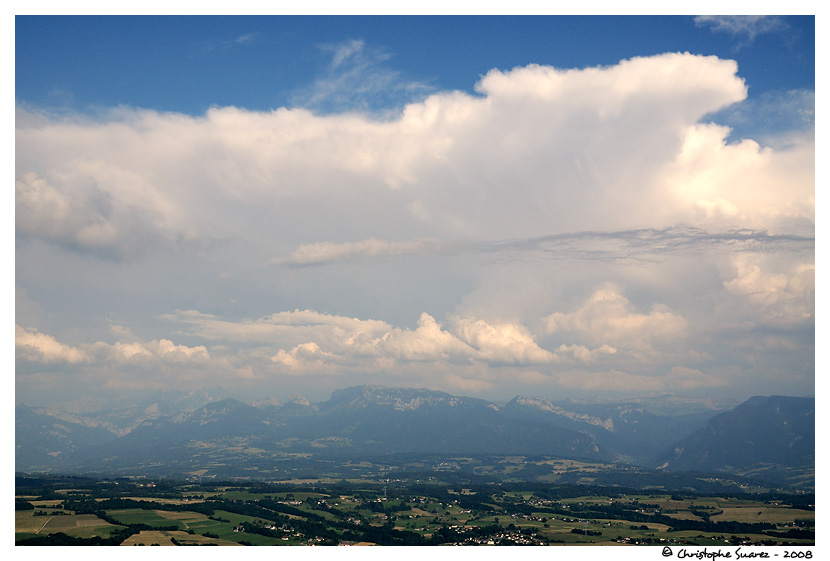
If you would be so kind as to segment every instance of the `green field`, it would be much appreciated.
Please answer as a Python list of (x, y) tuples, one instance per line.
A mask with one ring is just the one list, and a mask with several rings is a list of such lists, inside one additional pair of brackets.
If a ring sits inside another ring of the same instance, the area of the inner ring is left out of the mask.
[(45, 536), (106, 539), (121, 545), (323, 545), (367, 543), (386, 545), (492, 544), (497, 545), (673, 544), (722, 545), (815, 545), (814, 496), (799, 494), (719, 495), (625, 492), (621, 489), (531, 483), (468, 485), (460, 486), (350, 483), (342, 481), (327, 487), (316, 481), (310, 486), (285, 484), (204, 485), (168, 483), (151, 490), (120, 481), (117, 486), (104, 481), (85, 492), (46, 489), (41, 493), (19, 492), (15, 522), (16, 541)]
[(185, 523), (172, 517), (170, 517), (179, 513), (163, 513), (163, 511), (138, 509), (128, 509), (124, 510), (110, 510), (106, 513), (123, 525), (136, 524), (144, 524), (152, 526), (177, 526), (178, 529), (186, 529)]
[(106, 537), (121, 527), (113, 525), (91, 514), (67, 515), (34, 516), (32, 511), (16, 511), (15, 516), (15, 528), (16, 538), (24, 536), (31, 536), (61, 532), (76, 537), (89, 538), (95, 536)]

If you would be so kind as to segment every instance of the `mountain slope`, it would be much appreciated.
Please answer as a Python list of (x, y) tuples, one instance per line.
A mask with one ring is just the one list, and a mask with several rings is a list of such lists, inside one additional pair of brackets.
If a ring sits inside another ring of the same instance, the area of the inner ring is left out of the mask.
[(677, 443), (662, 455), (660, 468), (674, 470), (723, 471), (738, 473), (752, 473), (758, 476), (779, 477), (782, 473), (792, 469), (812, 471), (815, 461), (815, 398), (773, 396), (751, 398), (731, 411), (712, 417), (705, 427)]
[(128, 434), (104, 445), (92, 446), (80, 450), (71, 458), (67, 458), (67, 467), (95, 469), (103, 463), (112, 467), (124, 467), (183, 460), (192, 457), (194, 445), (199, 446), (204, 443), (212, 448), (222, 443), (226, 445), (235, 438), (247, 440), (268, 438), (279, 424), (271, 418), (268, 412), (231, 398), (210, 403), (190, 413), (180, 413), (174, 417), (161, 417), (145, 421)]
[(85, 447), (115, 441), (117, 436), (104, 429), (86, 426), (82, 424), (63, 420), (36, 412), (26, 405), (18, 404), (15, 409), (15, 470), (29, 470), (48, 469), (64, 458)]
[(813, 477), (815, 454), (814, 398), (755, 397), (732, 410), (707, 419), (707, 411), (678, 416), (656, 415), (640, 403), (582, 404), (518, 397), (502, 407), (481, 399), (455, 396), (434, 390), (361, 386), (335, 391), (328, 401), (313, 404), (296, 397), (283, 404), (274, 400), (258, 400), (255, 407), (230, 398), (211, 402), (197, 409), (148, 419), (120, 438), (103, 430), (61, 420), (19, 405), (16, 412), (16, 468), (21, 471), (50, 469), (71, 472), (141, 473), (150, 469), (171, 474), (217, 472), (255, 477), (258, 473), (285, 471), (281, 466), (306, 462), (308, 475), (322, 468), (392, 455), (497, 456), (551, 457), (650, 466), (675, 471), (726, 472), (809, 486)]
[(607, 404), (578, 404), (570, 402), (554, 403), (549, 400), (519, 396), (510, 401), (504, 408), (505, 413), (516, 418), (532, 419), (555, 426), (583, 432), (590, 435), (619, 461), (650, 466), (657, 452), (702, 427), (716, 411), (707, 411), (679, 416), (655, 415), (642, 405), (635, 403)]
[(128, 395), (115, 400), (105, 400), (90, 398), (81, 398), (65, 404), (61, 408), (49, 407), (34, 408), (35, 412), (54, 417), (59, 419), (92, 427), (99, 427), (121, 436), (128, 433), (145, 421), (165, 416), (173, 416), (183, 412), (191, 412), (209, 403), (229, 397), (223, 388), (214, 388), (209, 391), (199, 390), (190, 393), (178, 392), (160, 392), (138, 400)]
[(266, 462), (294, 455), (333, 460), (395, 454), (493, 454), (548, 455), (599, 460), (611, 459), (590, 435), (530, 419), (521, 419), (505, 415), (498, 406), (483, 400), (456, 396), (432, 390), (363, 386), (336, 391), (327, 402), (304, 405), (294, 402), (283, 405), (268, 402), (256, 407), (231, 399), (210, 403), (192, 412), (148, 420), (124, 436), (104, 445), (90, 446), (57, 463), (62, 467), (71, 470), (127, 469), (131, 466), (212, 463), (247, 465), (255, 460)]
[(362, 386), (335, 392), (330, 400), (319, 405), (319, 413), (309, 419), (299, 436), (309, 437), (326, 435), (348, 438), (352, 449), (366, 453), (452, 453), (545, 454), (598, 459), (609, 458), (589, 436), (572, 430), (555, 427), (532, 421), (516, 419), (504, 414), (498, 406), (483, 400), (456, 396), (432, 390)]

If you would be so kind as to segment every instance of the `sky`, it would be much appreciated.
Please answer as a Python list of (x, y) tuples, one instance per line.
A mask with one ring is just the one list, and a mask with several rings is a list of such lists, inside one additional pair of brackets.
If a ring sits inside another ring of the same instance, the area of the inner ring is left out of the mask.
[(427, 388), (498, 401), (518, 396), (622, 400), (636, 395), (747, 398), (753, 395), (813, 395), (815, 390), (815, 21), (812, 16), (448, 17), (76, 17), (16, 16), (15, 21), (15, 399), (33, 406), (96, 397), (221, 388), (243, 399), (300, 395), (323, 402), (334, 389), (363, 384)]

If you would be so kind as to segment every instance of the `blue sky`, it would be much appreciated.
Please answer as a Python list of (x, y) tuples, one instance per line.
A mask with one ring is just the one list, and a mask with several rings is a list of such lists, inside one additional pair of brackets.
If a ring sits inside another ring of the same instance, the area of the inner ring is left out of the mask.
[(743, 398), (756, 394), (810, 395), (815, 385), (815, 40), (814, 17), (17, 17), (15, 23), (16, 399), (37, 404), (97, 395), (224, 387), (246, 396), (301, 394), (323, 400), (336, 388), (365, 383), (431, 388), (500, 400), (515, 396), (624, 398), (633, 394), (656, 393)]
[[(252, 110), (267, 110), (304, 103), (302, 92), (316, 81), (331, 78), (334, 50), (353, 41), (363, 42), (362, 52), (343, 62), (351, 70), (360, 65), (394, 79), (396, 84), (419, 84), (424, 88), (410, 92), (411, 98), (440, 90), (472, 91), (476, 80), (492, 68), (508, 69), (532, 63), (567, 68), (617, 64), (621, 59), (672, 52), (688, 52), (736, 59), (754, 97), (772, 90), (815, 89), (814, 18), (810, 16), (788, 16), (741, 27), (687, 16), (456, 16), (375, 16), (273, 16), (267, 17), (93, 16), (16, 17), (16, 97), (18, 101), (83, 110), (122, 105), (199, 115), (213, 105), (231, 105)], [(380, 109), (410, 101), (403, 92), (386, 90), (365, 95), (370, 109)], [(345, 102), (330, 108), (321, 103), (323, 110), (350, 109)]]

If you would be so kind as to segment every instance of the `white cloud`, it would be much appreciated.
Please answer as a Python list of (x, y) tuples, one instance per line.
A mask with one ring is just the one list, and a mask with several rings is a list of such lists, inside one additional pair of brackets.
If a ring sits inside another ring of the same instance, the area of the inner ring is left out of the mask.
[(30, 393), (35, 387), (43, 395), (49, 395), (49, 391), (58, 392), (51, 399), (66, 399), (70, 396), (92, 395), (102, 391), (134, 390), (139, 391), (179, 389), (185, 390), (217, 383), (236, 384), (256, 377), (248, 364), (237, 364), (226, 356), (214, 357), (203, 345), (189, 346), (175, 343), (168, 339), (144, 341), (137, 340), (85, 342), (74, 347), (59, 341), (54, 337), (30, 328), (24, 328), (17, 325), (16, 330), (16, 356), (18, 364), (17, 389)]
[(335, 364), (329, 364), (329, 361), (335, 361), (339, 358), (332, 353), (322, 351), (316, 343), (312, 342), (308, 342), (296, 346), (289, 351), (281, 349), (275, 355), (271, 357), (271, 361), (280, 366), (280, 372), (286, 372), (290, 374), (316, 374), (323, 373), (330, 374), (338, 372)]
[(15, 346), (17, 358), (34, 362), (49, 363), (80, 363), (88, 360), (88, 355), (82, 350), (59, 342), (52, 336), (38, 332), (37, 329), (25, 328), (15, 325)]
[(814, 166), (815, 147), (811, 139), (806, 138), (794, 145), (778, 151), (768, 148), (762, 148), (753, 140), (744, 140), (736, 144), (725, 144), (728, 129), (710, 124), (689, 128), (682, 149), (675, 160), (666, 166), (663, 177), (659, 180), (674, 197), (667, 206), (681, 211), (675, 217), (678, 221), (691, 218), (695, 223), (707, 228), (716, 230), (738, 227), (811, 235), (815, 227)]
[(425, 84), (406, 79), (401, 73), (386, 66), (386, 62), (393, 56), (383, 49), (366, 45), (365, 41), (358, 39), (351, 39), (340, 43), (320, 45), (321, 51), (331, 54), (331, 62), (323, 73), (310, 86), (294, 91), (293, 100), (295, 105), (325, 112), (338, 111), (375, 111), (392, 109), (418, 95), (428, 92), (431, 88)]
[(210, 354), (205, 346), (190, 347), (183, 345), (178, 345), (167, 339), (154, 340), (146, 342), (135, 341), (109, 343), (103, 342), (85, 343), (78, 346), (71, 346), (60, 342), (53, 337), (31, 328), (26, 328), (16, 325), (16, 333), (15, 344), (18, 358), (34, 363), (50, 364), (55, 363), (102, 365), (117, 368), (122, 365), (138, 363), (150, 366), (154, 363), (184, 366), (203, 365), (208, 364), (211, 359)]
[(275, 345), (286, 344), (294, 346), (312, 339), (330, 346), (352, 348), (361, 346), (361, 341), (371, 340), (389, 331), (391, 327), (387, 323), (376, 320), (365, 320), (325, 314), (310, 310), (299, 310), (280, 312), (254, 320), (230, 321), (212, 315), (191, 310), (165, 316), (169, 320), (189, 325), (188, 334), (213, 341), (270, 344)]
[(512, 323), (491, 324), (483, 320), (471, 318), (456, 318), (453, 323), (453, 329), (461, 340), (477, 350), (477, 355), (484, 360), (500, 364), (535, 364), (552, 362), (554, 358), (552, 354), (538, 346), (529, 332), (524, 326)]
[(112, 345), (104, 343), (100, 343), (96, 346), (106, 353), (117, 362), (127, 362), (144, 359), (149, 359), (153, 358), (154, 354), (142, 344), (138, 342), (124, 343), (118, 342)]
[[(535, 65), (488, 72), (476, 86), (477, 95), (446, 91), (406, 105), (400, 114), (381, 120), (354, 113), (318, 115), (302, 108), (259, 112), (219, 106), (198, 117), (121, 108), (94, 119), (68, 115), (58, 118), (18, 106), (16, 125), (17, 283), (27, 296), (16, 323), (64, 334), (87, 343), (70, 346), (36, 330), (20, 328), (18, 357), (29, 364), (84, 365), (90, 376), (114, 372), (115, 384), (180, 384), (200, 379), (223, 384), (291, 381), (299, 392), (304, 375), (331, 382), (400, 380), (409, 385), (491, 391), (517, 384), (574, 387), (708, 387), (716, 365), (747, 369), (752, 352), (723, 343), (726, 330), (740, 330), (741, 344), (765, 326), (811, 329), (814, 323), (815, 148), (811, 130), (798, 130), (779, 143), (727, 142), (729, 129), (700, 120), (745, 99), (748, 91), (733, 61), (681, 53), (631, 59), (606, 67), (567, 70)], [(332, 73), (360, 69), (360, 56), (369, 57), (365, 71), (379, 68), (383, 57), (356, 43), (338, 52)], [(780, 337), (783, 358), (804, 354), (806, 336)], [(120, 325), (110, 333), (101, 318), (112, 312)], [(764, 376), (777, 377), (768, 360)], [(586, 299), (583, 287), (600, 287)], [(808, 107), (800, 95), (794, 105)]]
[(91, 201), (87, 203), (73, 199), (53, 188), (42, 178), (32, 172), (28, 172), (15, 182), (15, 214), (17, 229), (20, 233), (92, 248), (101, 247), (105, 248), (116, 244), (119, 236), (115, 224), (100, 212), (95, 210), (95, 204)]
[(476, 355), (476, 351), (472, 348), (447, 331), (443, 330), (434, 318), (424, 312), (419, 319), (416, 330), (393, 329), (374, 341), (378, 349), (382, 353), (401, 360), (427, 360), (432, 361), (468, 359)]
[(801, 263), (779, 272), (770, 269), (775, 266), (758, 261), (753, 262), (744, 257), (735, 260), (735, 277), (723, 283), (723, 287), (729, 294), (737, 296), (748, 302), (755, 312), (738, 314), (740, 317), (749, 318), (760, 315), (762, 323), (776, 325), (804, 325), (815, 321), (815, 265), (811, 263)]
[(740, 36), (744, 36), (751, 43), (757, 35), (785, 30), (788, 26), (779, 16), (751, 15), (703, 15), (695, 17), (696, 26), (711, 26), (714, 31), (721, 31)]
[[(493, 324), (471, 318), (453, 318), (452, 330), (444, 330), (430, 314), (422, 313), (415, 330), (393, 327), (385, 322), (326, 315), (308, 310), (295, 312), (281, 312), (253, 321), (237, 322), (222, 320), (192, 311), (168, 318), (190, 325), (189, 334), (213, 340), (234, 341), (259, 344), (265, 347), (281, 347), (271, 360), (298, 370), (303, 363), (314, 362), (319, 366), (323, 359), (343, 365), (380, 364), (393, 365), (396, 361), (465, 362), (477, 361), (496, 364), (535, 364), (552, 362), (555, 356), (537, 345), (526, 328), (518, 324), (506, 323)], [(304, 364), (302, 368), (307, 371), (311, 366)]]
[(593, 363), (604, 358), (607, 358), (617, 353), (616, 349), (608, 345), (603, 345), (595, 349), (590, 349), (582, 345), (575, 344), (571, 345), (562, 344), (556, 351), (556, 356), (558, 360), (570, 360), (574, 362), (585, 363)]
[[(531, 66), (487, 73), (476, 87), (481, 98), (457, 92), (436, 94), (407, 106), (398, 118), (382, 122), (355, 115), (318, 116), (301, 109), (252, 112), (230, 107), (210, 109), (202, 118), (121, 108), (97, 122), (79, 118), (37, 119), (27, 109), (17, 108), (17, 179), (32, 190), (31, 173), (47, 182), (51, 199), (89, 206), (90, 199), (109, 201), (109, 210), (97, 217), (121, 235), (107, 242), (135, 249), (129, 232), (158, 236), (169, 242), (241, 235), (259, 239), (280, 239), (310, 248), (308, 239), (351, 232), (352, 239), (399, 239), (401, 230), (416, 233), (406, 238), (472, 237), (482, 239), (537, 236), (566, 231), (667, 225), (649, 210), (667, 202), (654, 180), (666, 162), (675, 160), (691, 127), (703, 116), (744, 98), (747, 90), (733, 62), (684, 53), (626, 60), (615, 66), (570, 70)], [(80, 230), (43, 231), (28, 227), (29, 218), (19, 224), (19, 230), (50, 239)], [(684, 208), (670, 207), (692, 222), (695, 200)], [(709, 151), (720, 149), (721, 138), (705, 138)]]
[(651, 351), (654, 345), (678, 340), (685, 337), (688, 322), (681, 316), (673, 312), (664, 305), (654, 304), (648, 313), (638, 313), (630, 301), (614, 286), (609, 285), (595, 291), (578, 309), (570, 313), (556, 312), (544, 318), (548, 333), (557, 334), (561, 337), (572, 337), (577, 341), (586, 341), (593, 344), (636, 351)]
[(183, 345), (176, 345), (172, 341), (165, 339), (150, 342), (147, 346), (154, 354), (166, 362), (175, 363), (207, 363), (210, 359), (210, 354), (205, 346), (190, 347)]

